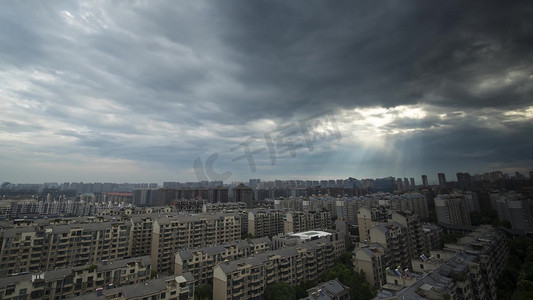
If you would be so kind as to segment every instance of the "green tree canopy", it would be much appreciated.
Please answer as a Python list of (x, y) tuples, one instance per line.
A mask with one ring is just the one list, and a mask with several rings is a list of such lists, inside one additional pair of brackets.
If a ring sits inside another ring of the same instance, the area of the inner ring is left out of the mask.
[(268, 300), (292, 300), (296, 299), (296, 293), (294, 287), (289, 284), (285, 282), (278, 282), (267, 286), (267, 287), (263, 296), (263, 299)]
[(351, 253), (345, 252), (341, 257), (337, 263), (332, 267), (326, 270), (320, 277), (321, 282), (325, 282), (330, 280), (337, 279), (346, 286), (350, 288), (350, 293), (351, 299), (358, 300), (369, 300), (374, 298), (376, 293), (375, 291), (366, 281), (364, 273), (358, 273), (354, 271), (353, 266)]
[(197, 300), (212, 300), (213, 296), (213, 289), (211, 285), (209, 284), (205, 284), (195, 287), (194, 292), (194, 299)]

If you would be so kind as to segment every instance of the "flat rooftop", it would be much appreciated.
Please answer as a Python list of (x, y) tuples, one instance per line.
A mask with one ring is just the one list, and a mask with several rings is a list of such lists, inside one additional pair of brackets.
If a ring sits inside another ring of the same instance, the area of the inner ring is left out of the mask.
[(320, 231), (305, 231), (307, 232), (302, 232), (289, 234), (290, 236), (294, 236), (304, 240), (310, 239), (314, 239), (329, 236), (333, 235), (332, 234), (328, 232)]

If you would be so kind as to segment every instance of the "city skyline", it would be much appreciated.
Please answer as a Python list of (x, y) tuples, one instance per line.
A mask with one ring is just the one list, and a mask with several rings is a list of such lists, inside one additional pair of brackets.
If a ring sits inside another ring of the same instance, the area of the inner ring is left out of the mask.
[(421, 175), (426, 174), (431, 185), (441, 172), (454, 181), (456, 172), (480, 173), (494, 171), (528, 173), (533, 167), (533, 81), (532, 21), (526, 13), (529, 3), (465, 3), (457, 1), (438, 3), (401, 2), (369, 3), (329, 3), (306, 1), (229, 2), (224, 4), (214, 1), (144, 3), (58, 2), (10, 2), (0, 14), (0, 180), (20, 183), (77, 181), (90, 182), (147, 182), (215, 180), (242, 181), (250, 178), (293, 179), (413, 177), (421, 185)]
[[(446, 175), (443, 173), (431, 174), (422, 174), (418, 176), (394, 176), (390, 175), (382, 177), (359, 178), (351, 176), (347, 178), (327, 178), (319, 177), (303, 179), (301, 178), (249, 178), (244, 180), (220, 181), (181, 181), (165, 180), (161, 182), (150, 180), (143, 182), (116, 182), (101, 180), (92, 181), (58, 180), (47, 180), (39, 182), (18, 182), (6, 180), (0, 180), (1, 184), (21, 185), (32, 184), (45, 185), (56, 184), (60, 187), (65, 184), (75, 184), (79, 183), (92, 184), (117, 184), (146, 185), (146, 188), (158, 188), (165, 187), (165, 184), (180, 184), (184, 186), (188, 184), (194, 184), (209, 183), (209, 187), (215, 187), (221, 184), (226, 185), (236, 185), (243, 184), (246, 186), (253, 186), (262, 183), (272, 183), (276, 181), (288, 182), (311, 181), (321, 182), (325, 181), (329, 182), (334, 181), (347, 181), (354, 179), (361, 181), (394, 178), (396, 183), (397, 180), (408, 180), (407, 185), (411, 187), (434, 186), (446, 185), (448, 183), (469, 183), (477, 181), (488, 181), (495, 182), (501, 179), (526, 180), (532, 180), (533, 170), (526, 173), (515, 172), (507, 173), (499, 171), (494, 171), (478, 173), (470, 173), (465, 171)], [(440, 174), (445, 175), (442, 182), (438, 180)], [(470, 176), (467, 179), (466, 175)]]

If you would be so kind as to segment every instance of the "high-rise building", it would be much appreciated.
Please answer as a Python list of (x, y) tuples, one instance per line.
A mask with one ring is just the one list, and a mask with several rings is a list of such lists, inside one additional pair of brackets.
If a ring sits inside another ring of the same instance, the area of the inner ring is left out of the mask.
[(253, 190), (253, 189), (241, 183), (237, 186), (233, 188), (233, 202), (242, 202), (247, 204), (248, 208), (252, 208)]
[[(419, 259), (412, 260), (412, 268), (403, 270), (398, 268), (390, 268), (386, 270), (386, 284), (375, 299), (379, 299), (498, 299), (497, 290), (497, 281), (507, 262), (508, 252), (504, 235), (489, 227), (477, 227), (473, 232), (462, 238), (456, 244), (446, 244), (445, 249), (431, 251), (429, 256), (421, 255)], [(414, 277), (412, 272), (424, 275)]]
[(405, 227), (396, 222), (391, 222), (389, 223), (383, 223), (374, 227), (369, 230), (369, 240), (372, 242), (376, 242), (385, 248), (387, 253), (389, 253), (388, 258), (388, 265), (393, 266), (401, 266), (402, 269), (410, 266), (411, 259), (408, 244), (408, 238)]
[(81, 295), (87, 299), (94, 299), (94, 290), (104, 286), (117, 288), (147, 281), (150, 277), (151, 263), (149, 255), (110, 262), (104, 261), (91, 265), (60, 269), (43, 272), (28, 274), (20, 274), (4, 278), (0, 278), (0, 299), (63, 299)]
[(242, 241), (221, 245), (184, 250), (176, 253), (175, 258), (175, 264), (174, 273), (178, 275), (189, 272), (194, 276), (198, 284), (203, 284), (208, 283), (212, 285), (213, 273), (213, 268), (219, 263), (226, 261), (232, 261), (242, 259), (257, 254), (269, 251), (272, 243), (270, 239), (266, 238), (253, 239), (249, 241)]
[(377, 207), (361, 207), (358, 209), (357, 218), (358, 223), (360, 240), (363, 241), (370, 239), (369, 234), (369, 230), (373, 227), (379, 224), (388, 220), (390, 216), (389, 212), (382, 206)]
[(509, 192), (501, 195), (496, 201), (496, 206), (498, 214), (498, 218), (501, 220), (506, 220), (510, 222), (513, 229), (521, 230), (527, 233), (533, 232), (533, 201), (529, 198), (513, 192)]
[(209, 189), (208, 193), (208, 201), (211, 203), (224, 203), (228, 202), (228, 188), (220, 186), (213, 188)]
[(424, 187), (428, 187), (429, 186), (428, 183), (427, 175), (422, 175), (422, 183)]
[(395, 183), (395, 178), (393, 177), (385, 177), (387, 178), (383, 178), (379, 179), (380, 178), (375, 179), (372, 185), (372, 191), (377, 192), (387, 192), (391, 193), (394, 192), (396, 186)]
[(231, 214), (214, 213), (210, 214), (184, 215), (157, 218), (153, 224), (151, 251), (151, 256), (153, 264), (153, 268), (159, 272), (173, 272), (175, 252), (181, 250), (208, 246), (233, 242), (241, 237), (241, 223), (239, 214)]
[(438, 173), (438, 178), (440, 187), (441, 186), (446, 186), (446, 178), (444, 173)]
[(255, 237), (271, 237), (283, 233), (284, 229), (284, 223), (285, 213), (280, 210), (274, 210), (263, 209), (259, 210), (251, 210), (248, 212), (247, 223), (248, 233), (252, 234)]
[(407, 237), (407, 251), (410, 258), (414, 258), (418, 257), (422, 253), (427, 253), (426, 245), (422, 228), (417, 215), (409, 211), (397, 211), (391, 213), (391, 222), (397, 222), (405, 228), (405, 233)]
[(101, 222), (99, 223), (53, 225), (6, 229), (0, 232), (0, 256), (4, 260), (0, 265), (0, 277), (15, 273), (44, 271), (75, 266), (95, 264), (104, 260), (117, 260), (129, 256), (130, 242), (129, 237), (131, 222)]
[(437, 217), (439, 223), (448, 224), (471, 225), (470, 212), (468, 206), (467, 200), (463, 194), (445, 194), (443, 195), (438, 195), (434, 200)]
[(357, 273), (364, 272), (367, 282), (378, 289), (385, 283), (385, 270), (388, 265), (386, 249), (379, 243), (365, 242), (357, 243), (357, 247), (354, 249), (353, 258), (354, 269)]
[(466, 183), (466, 178), (465, 173), (460, 172), (456, 174), (457, 178), (457, 182), (460, 184), (462, 184)]
[(290, 247), (284, 248), (235, 261), (219, 263), (213, 270), (213, 290), (214, 300), (253, 299), (260, 299), (268, 285), (282, 281), (292, 285), (296, 285), (305, 281), (316, 281), (327, 268), (333, 265), (335, 260), (334, 247), (331, 241), (325, 237)]

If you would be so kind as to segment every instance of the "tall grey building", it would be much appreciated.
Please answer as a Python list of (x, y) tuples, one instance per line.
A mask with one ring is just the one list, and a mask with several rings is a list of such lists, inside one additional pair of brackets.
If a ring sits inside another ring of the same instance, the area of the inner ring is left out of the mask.
[(434, 200), (438, 222), (445, 224), (471, 225), (471, 223), (467, 200), (463, 194), (445, 194), (443, 195), (438, 195)]

